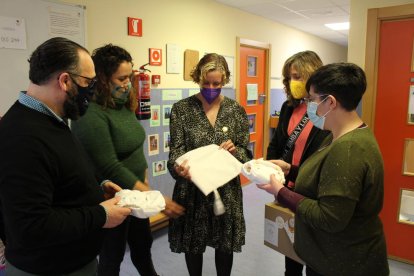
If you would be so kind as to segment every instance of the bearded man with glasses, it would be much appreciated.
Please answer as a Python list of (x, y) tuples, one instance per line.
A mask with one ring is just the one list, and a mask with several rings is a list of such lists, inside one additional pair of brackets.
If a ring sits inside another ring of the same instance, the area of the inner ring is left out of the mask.
[(99, 187), (89, 163), (79, 143), (72, 133), (67, 123), (68, 119), (76, 119), (85, 113), (95, 81), (94, 64), (87, 50), (78, 44), (67, 39), (56, 37), (48, 40), (39, 46), (32, 54), (29, 60), (30, 65), (28, 90), (20, 93), (18, 101), (9, 109), (0, 122), (0, 211), (1, 231), (6, 237), (6, 272), (7, 276), (52, 275), (69, 275), (73, 276), (96, 275), (97, 262), (96, 257), (100, 250), (103, 238), (103, 228), (111, 228), (120, 224), (131, 213), (130, 209), (117, 206), (119, 199), (111, 197), (121, 188), (110, 181)]

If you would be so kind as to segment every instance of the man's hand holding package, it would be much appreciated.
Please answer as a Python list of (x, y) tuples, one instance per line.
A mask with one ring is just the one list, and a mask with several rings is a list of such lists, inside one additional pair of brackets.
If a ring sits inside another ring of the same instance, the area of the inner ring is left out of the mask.
[(117, 226), (123, 222), (127, 216), (131, 214), (131, 209), (126, 207), (121, 207), (117, 205), (120, 199), (119, 197), (114, 197), (99, 204), (104, 207), (106, 214), (106, 222), (103, 228), (112, 228)]

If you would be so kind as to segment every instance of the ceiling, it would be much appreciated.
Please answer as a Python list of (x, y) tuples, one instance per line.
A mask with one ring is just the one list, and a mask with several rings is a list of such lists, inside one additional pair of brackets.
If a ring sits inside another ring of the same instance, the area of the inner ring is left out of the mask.
[(350, 0), (215, 0), (215, 1), (268, 19), (317, 36), (343, 46), (348, 46), (348, 30), (335, 31), (328, 28), (323, 24), (332, 23), (349, 22)]

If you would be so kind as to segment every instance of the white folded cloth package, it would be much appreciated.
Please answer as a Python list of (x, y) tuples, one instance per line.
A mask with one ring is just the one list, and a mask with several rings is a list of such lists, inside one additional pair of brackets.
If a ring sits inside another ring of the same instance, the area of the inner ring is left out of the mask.
[(191, 181), (195, 183), (198, 188), (207, 196), (207, 195), (228, 182), (240, 174), (242, 163), (237, 160), (231, 153), (223, 149), (219, 149), (219, 145), (211, 144), (188, 152), (176, 159), (176, 164), (180, 165), (187, 159), (187, 165), (190, 167), (189, 172), (191, 176)]
[[(217, 189), (222, 186), (241, 173), (248, 178), (251, 182), (262, 184), (270, 182), (270, 175), (274, 173), (279, 182), (285, 183), (284, 175), (280, 167), (268, 161), (262, 159), (252, 160), (243, 164), (236, 159), (231, 153), (226, 150), (220, 149), (218, 145), (212, 144), (188, 152), (177, 159), (176, 162), (179, 165), (187, 159), (192, 182), (207, 196), (213, 191), (215, 196), (214, 211), (215, 215), (222, 215), (225, 211), (225, 207), (221, 199)], [(165, 209), (165, 199), (159, 191), (147, 191), (143, 192), (135, 190), (129, 190), (125, 189), (115, 194), (121, 198), (117, 205), (127, 207), (132, 210), (132, 215), (141, 218), (147, 218), (156, 214)]]
[(131, 215), (140, 218), (147, 218), (157, 214), (161, 211), (165, 209), (165, 200), (163, 196), (160, 192), (155, 190), (142, 192), (137, 190), (132, 190), (124, 189), (118, 192), (117, 192), (115, 196), (119, 196), (121, 198), (117, 205), (124, 207), (130, 208), (132, 211)]
[(257, 184), (265, 184), (270, 183), (270, 177), (273, 173), (277, 180), (284, 184), (285, 182), (285, 178), (282, 169), (277, 165), (269, 161), (264, 160), (261, 158), (256, 160), (252, 160), (243, 164), (242, 171), (243, 175), (247, 177), (251, 181)]
[(275, 174), (276, 178), (283, 183), (285, 182), (284, 175), (280, 167), (268, 161), (262, 159), (252, 160), (243, 164), (236, 159), (231, 153), (226, 150), (219, 149), (219, 145), (211, 144), (188, 152), (176, 159), (176, 164), (180, 165), (186, 160), (189, 167), (189, 171), (192, 181), (206, 196), (214, 191), (215, 198), (214, 207), (214, 214), (219, 215), (225, 213), (225, 208), (218, 192), (216, 189), (222, 186), (241, 173), (247, 177), (250, 181), (261, 184), (270, 183), (270, 174)]
[(225, 207), (217, 190), (219, 188), (240, 174), (242, 163), (237, 160), (231, 153), (224, 149), (220, 149), (218, 145), (212, 144), (188, 152), (176, 159), (176, 164), (178, 165), (182, 164), (187, 159), (187, 164), (190, 168), (189, 171), (192, 181), (206, 196), (214, 191), (215, 201), (214, 200), (213, 210), (216, 216), (221, 215), (225, 212)]

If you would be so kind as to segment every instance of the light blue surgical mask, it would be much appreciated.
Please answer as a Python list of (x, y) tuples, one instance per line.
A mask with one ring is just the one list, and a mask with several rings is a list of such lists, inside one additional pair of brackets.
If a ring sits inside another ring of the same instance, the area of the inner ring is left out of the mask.
[(323, 130), (325, 128), (324, 127), (326, 116), (331, 110), (330, 110), (327, 112), (322, 116), (318, 116), (317, 113), (318, 106), (325, 101), (328, 97), (327, 97), (319, 103), (314, 102), (310, 101), (307, 104), (307, 113), (310, 120), (313, 124), (316, 127)]
[(132, 85), (131, 82), (129, 82), (126, 87), (124, 87), (117, 85), (114, 88), (111, 92), (113, 98), (116, 104), (117, 103), (123, 104), (127, 102)]

